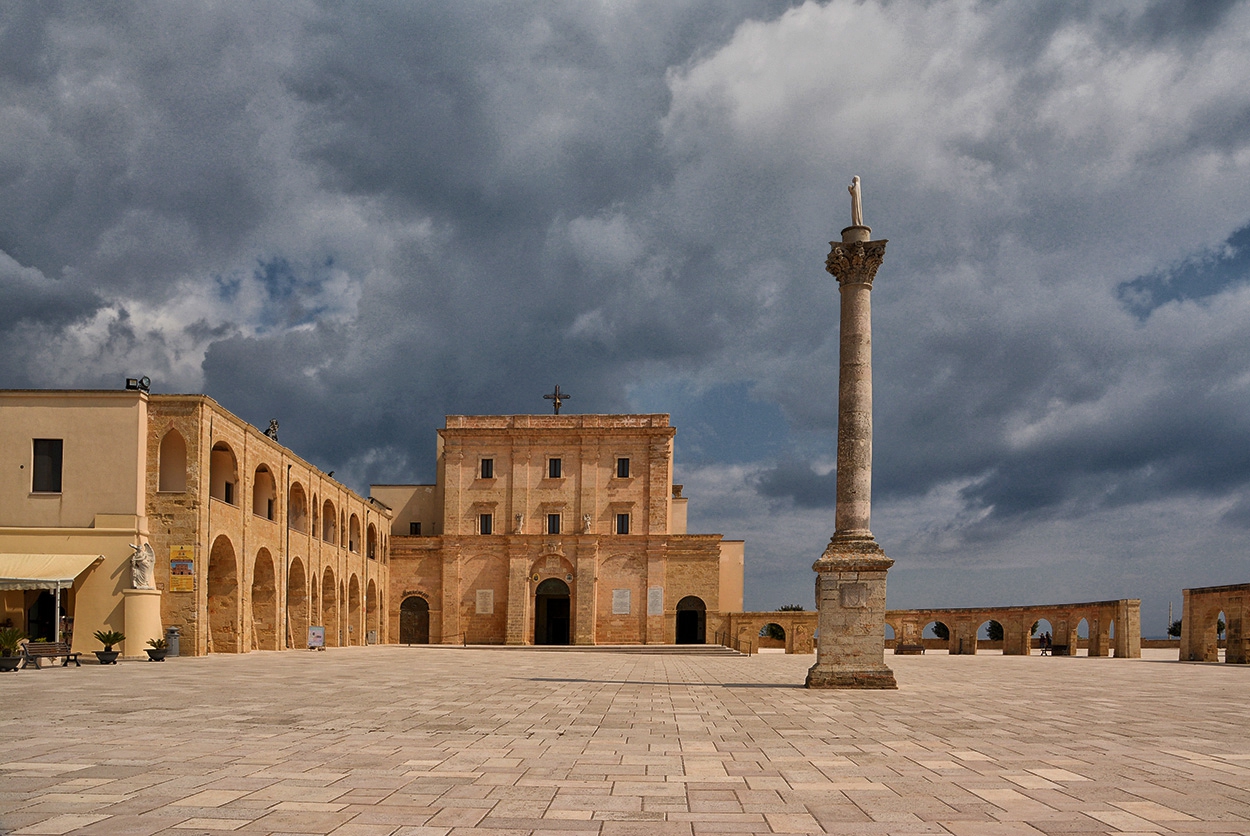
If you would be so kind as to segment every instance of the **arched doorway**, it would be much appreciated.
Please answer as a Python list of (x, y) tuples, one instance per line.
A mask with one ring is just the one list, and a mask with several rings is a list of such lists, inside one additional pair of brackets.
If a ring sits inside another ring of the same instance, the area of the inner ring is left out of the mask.
[(402, 602), (400, 612), (400, 644), (429, 644), (430, 639), (429, 628), (429, 604), (425, 599), (418, 596), (409, 596)]
[(535, 595), (535, 629), (534, 644), (539, 645), (568, 645), (570, 641), (570, 589), (565, 582), (557, 578), (549, 578), (538, 585)]
[(276, 584), (273, 562), (267, 549), (262, 548), (258, 553), (254, 564), (253, 581), (251, 590), (253, 635), (253, 648), (264, 650), (277, 650), (277, 616), (278, 610)]
[(288, 646), (301, 647), (306, 643), (307, 629), (309, 622), (309, 606), (307, 583), (302, 561), (298, 557), (293, 559), (289, 571), (287, 597), (288, 629)]
[(677, 644), (704, 644), (706, 640), (706, 605), (698, 596), (688, 596), (681, 599), (676, 606), (676, 622), (675, 639)]
[(361, 595), (359, 582), (357, 577), (354, 573), (350, 578), (348, 590), (348, 620), (347, 635), (344, 643), (348, 645), (360, 645), (364, 643), (361, 603)]
[(322, 587), (322, 606), (323, 624), (325, 631), (325, 642), (326, 646), (336, 647), (340, 645), (339, 638), (340, 631), (338, 597), (333, 570), (326, 567)]
[(217, 538), (210, 551), (207, 584), (207, 604), (209, 628), (207, 650), (211, 653), (239, 653), (239, 603), (238, 570), (233, 546), (226, 535)]

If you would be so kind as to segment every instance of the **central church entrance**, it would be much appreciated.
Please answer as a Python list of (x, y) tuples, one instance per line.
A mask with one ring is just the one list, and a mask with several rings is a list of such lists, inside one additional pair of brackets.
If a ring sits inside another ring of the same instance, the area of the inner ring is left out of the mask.
[(570, 589), (566, 583), (557, 578), (549, 578), (538, 585), (535, 595), (535, 629), (534, 644), (539, 645), (568, 645), (570, 641)]

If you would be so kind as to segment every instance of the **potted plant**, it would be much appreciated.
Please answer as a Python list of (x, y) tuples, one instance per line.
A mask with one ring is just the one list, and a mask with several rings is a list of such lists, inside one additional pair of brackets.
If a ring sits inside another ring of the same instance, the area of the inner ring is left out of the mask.
[(22, 658), (20, 654), (20, 643), (28, 637), (23, 631), (15, 627), (0, 628), (0, 671), (12, 671), (17, 670)]
[(119, 644), (125, 640), (124, 634), (118, 631), (95, 631), (94, 636), (105, 648), (101, 651), (94, 651), (101, 664), (115, 664), (120, 652), (112, 650), (114, 645)]
[(149, 661), (161, 662), (165, 660), (168, 650), (167, 641), (163, 638), (158, 638), (154, 639), (149, 639), (146, 643), (150, 646), (145, 650), (149, 657)]

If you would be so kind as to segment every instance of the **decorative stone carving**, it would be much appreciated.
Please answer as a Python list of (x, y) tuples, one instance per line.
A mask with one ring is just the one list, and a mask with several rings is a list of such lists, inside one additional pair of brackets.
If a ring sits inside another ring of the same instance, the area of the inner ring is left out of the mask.
[(857, 241), (848, 243), (838, 242), (831, 242), (831, 251), (826, 261), (826, 270), (836, 278), (840, 284), (864, 284), (871, 287), (877, 271), (883, 261), (887, 240), (861, 242)]

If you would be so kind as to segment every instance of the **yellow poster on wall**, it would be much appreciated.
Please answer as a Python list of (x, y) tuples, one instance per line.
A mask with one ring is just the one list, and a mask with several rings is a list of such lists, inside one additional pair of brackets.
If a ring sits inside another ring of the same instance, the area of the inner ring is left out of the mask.
[(170, 592), (195, 592), (194, 555), (195, 545), (176, 545), (170, 547), (170, 581), (169, 588)]

